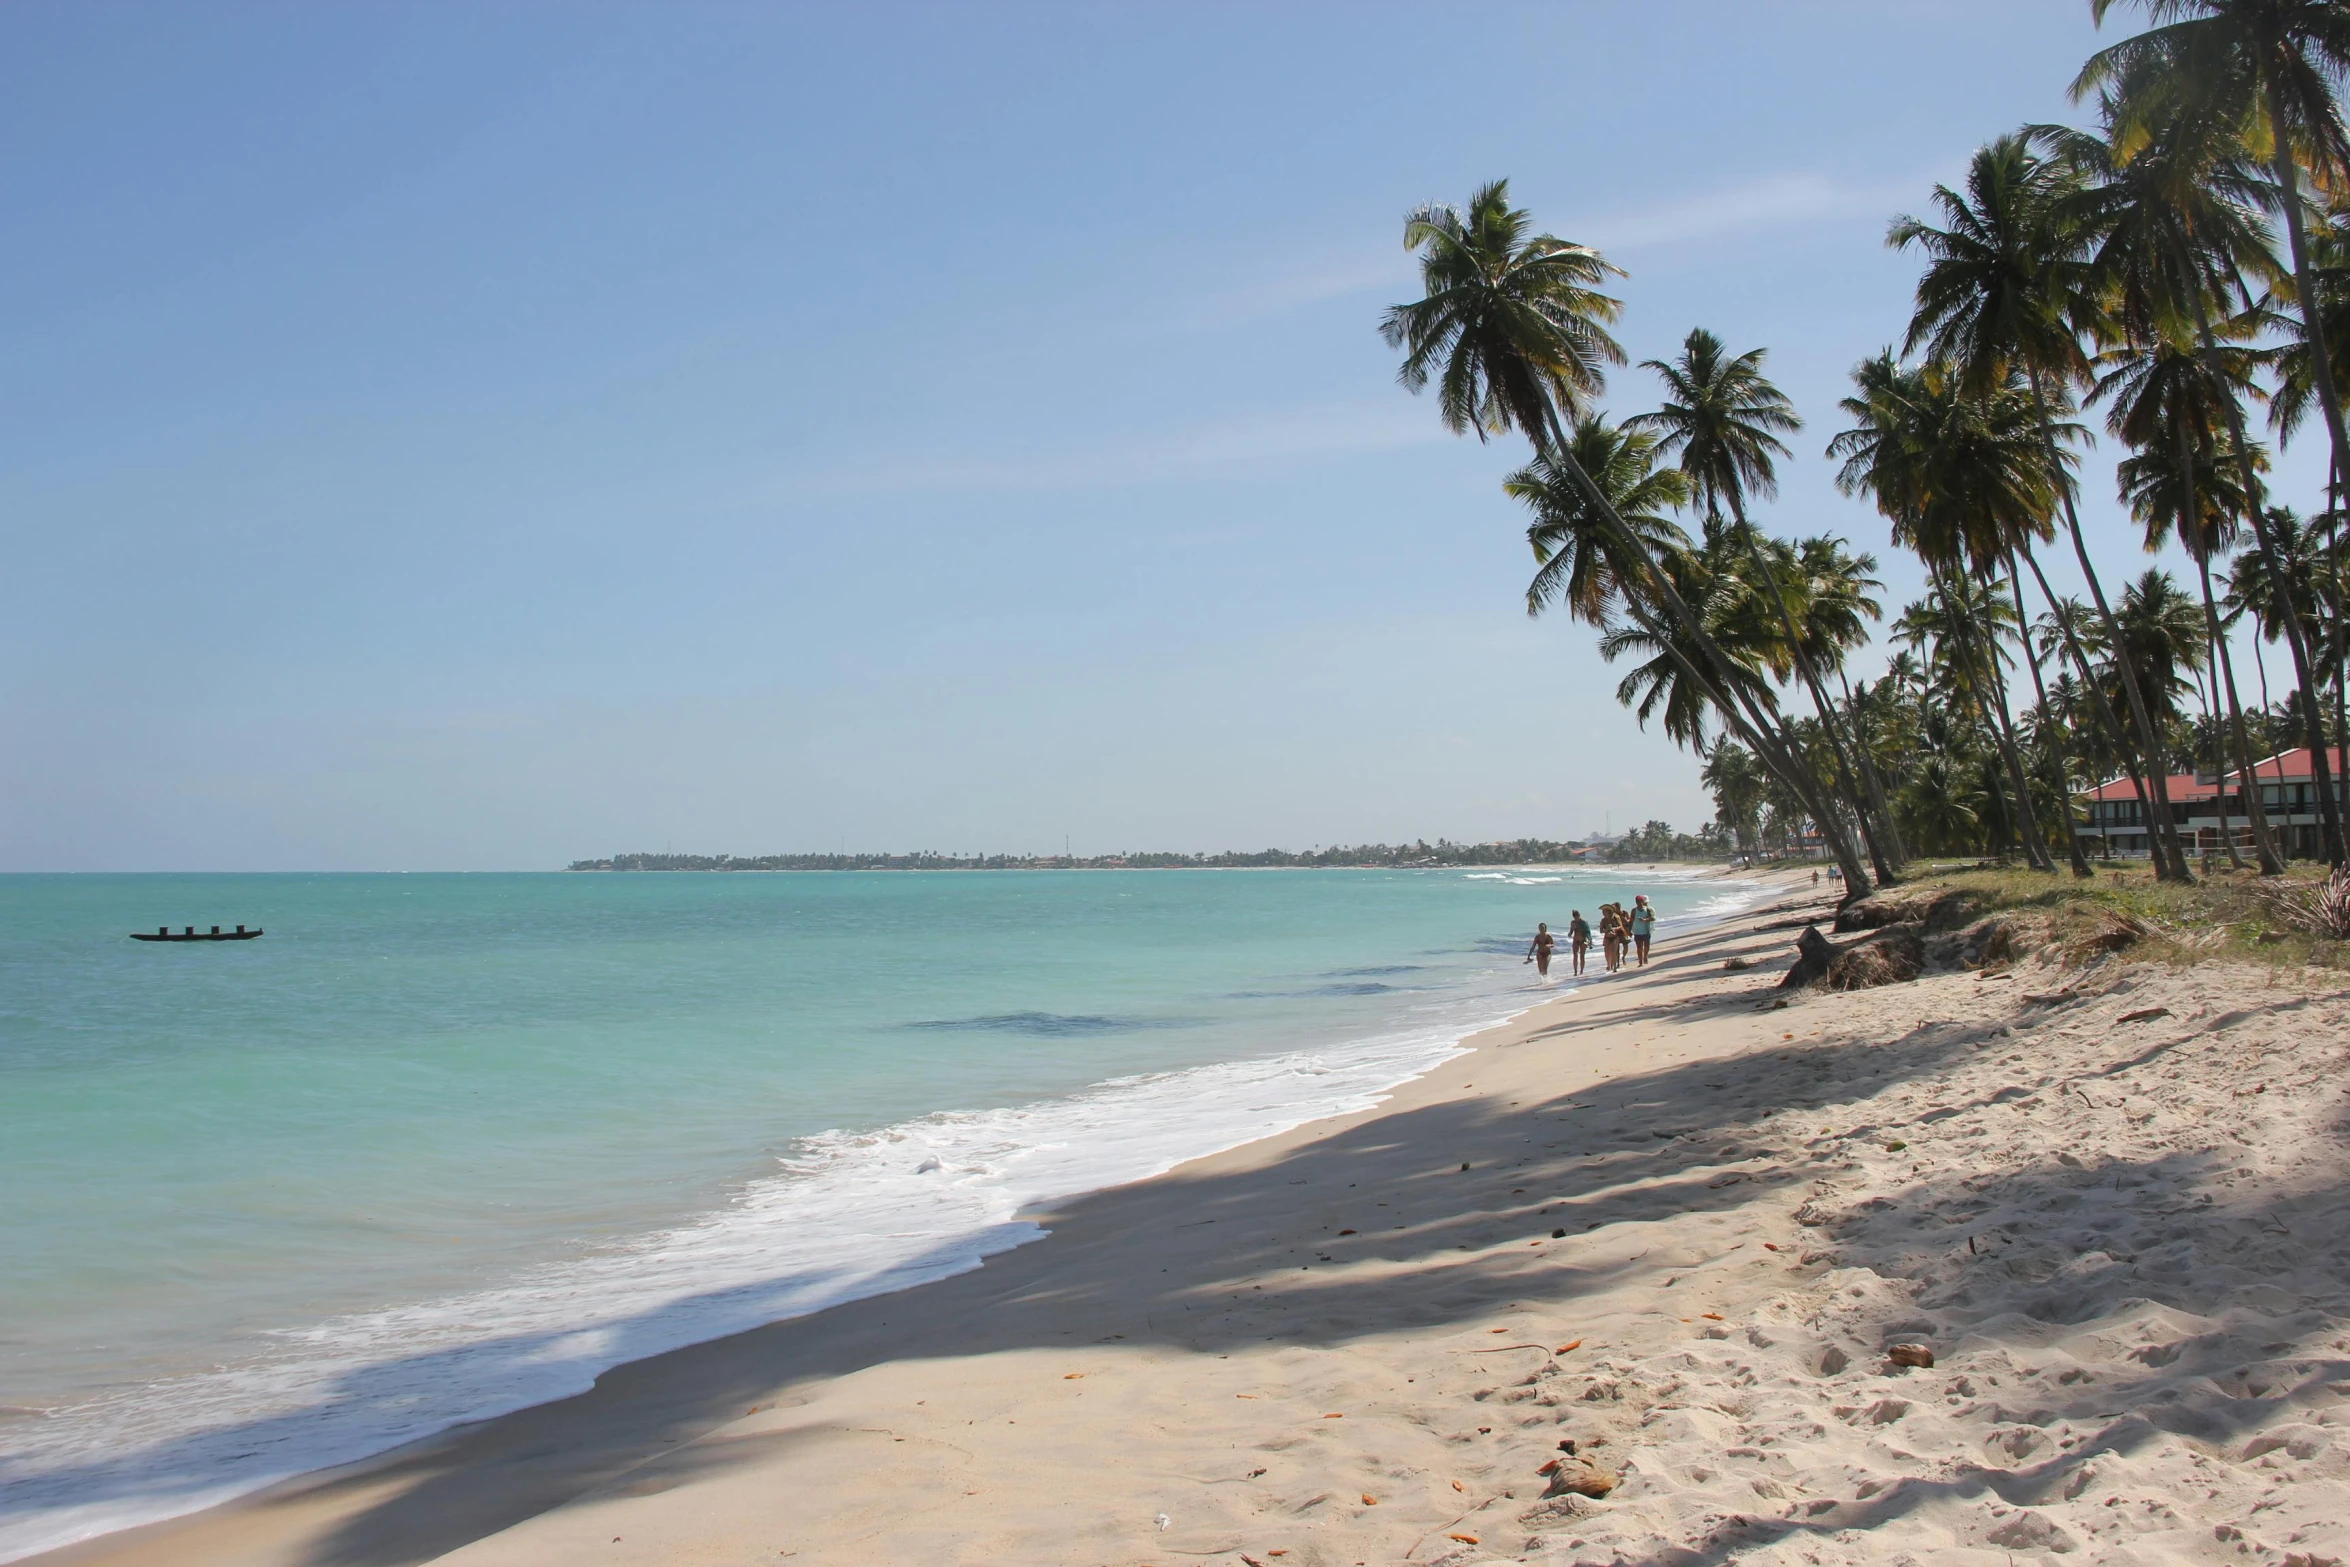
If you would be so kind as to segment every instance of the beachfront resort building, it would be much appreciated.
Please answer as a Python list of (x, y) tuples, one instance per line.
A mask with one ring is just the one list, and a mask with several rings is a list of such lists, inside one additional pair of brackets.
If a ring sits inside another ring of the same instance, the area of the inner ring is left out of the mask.
[[(2250, 828), (2241, 776), (2232, 770), (2226, 774), (2172, 774), (2166, 779), (2167, 795), (2181, 832), (2189, 838), (2192, 853), (2223, 853), (2231, 836), (2241, 850), (2251, 848)], [(2310, 749), (2303, 746), (2266, 759), (2254, 766), (2270, 826), (2287, 857), (2316, 859), (2322, 852)], [(2126, 775), (2088, 792), (2088, 819), (2080, 828), (2084, 849), (2094, 854), (2100, 844), (2108, 857), (2143, 857), (2149, 855), (2149, 828), (2135, 784)], [(2328, 763), (2338, 798), (2344, 795), (2343, 748), (2328, 748)]]

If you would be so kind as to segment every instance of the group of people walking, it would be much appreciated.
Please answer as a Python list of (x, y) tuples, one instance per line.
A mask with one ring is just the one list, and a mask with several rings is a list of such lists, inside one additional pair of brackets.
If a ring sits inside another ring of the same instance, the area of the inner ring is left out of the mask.
[[(1637, 966), (1645, 966), (1649, 958), (1656, 912), (1645, 895), (1637, 895), (1629, 910), (1616, 901), (1599, 905), (1599, 933), (1607, 972), (1616, 972), (1623, 966), (1628, 950)], [(1568, 930), (1573, 976), (1584, 975), (1593, 935), (1592, 927), (1579, 910), (1572, 910)], [(1536, 964), (1539, 974), (1546, 978), (1557, 940), (1546, 923), (1540, 923), (1524, 960)]]

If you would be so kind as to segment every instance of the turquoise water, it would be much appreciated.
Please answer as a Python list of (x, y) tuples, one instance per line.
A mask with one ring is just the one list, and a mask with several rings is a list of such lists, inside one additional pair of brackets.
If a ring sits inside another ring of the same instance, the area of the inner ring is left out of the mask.
[[(1739, 883), (1612, 874), (1432, 871), (885, 873), (880, 874), (0, 877), (0, 1337), (0, 1559), (177, 1511), (486, 1414), (574, 1391), (616, 1362), (960, 1269), (1036, 1234), (1022, 1205), (1151, 1174), (1193, 1156), (1364, 1103), (1545, 994), (1518, 960), (1534, 921), (1646, 890), (1673, 927), (1751, 896)], [(266, 926), (254, 943), (170, 946), (126, 939), (162, 923)]]

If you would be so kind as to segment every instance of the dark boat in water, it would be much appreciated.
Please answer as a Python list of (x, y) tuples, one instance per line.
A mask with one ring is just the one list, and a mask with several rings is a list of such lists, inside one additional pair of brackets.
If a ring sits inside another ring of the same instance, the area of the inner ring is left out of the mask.
[(248, 930), (240, 924), (233, 931), (225, 932), (218, 926), (211, 927), (208, 933), (200, 933), (192, 926), (185, 927), (182, 932), (174, 933), (167, 927), (159, 927), (155, 933), (131, 932), (131, 939), (147, 942), (183, 942), (238, 941), (256, 939), (265, 933), (259, 928)]

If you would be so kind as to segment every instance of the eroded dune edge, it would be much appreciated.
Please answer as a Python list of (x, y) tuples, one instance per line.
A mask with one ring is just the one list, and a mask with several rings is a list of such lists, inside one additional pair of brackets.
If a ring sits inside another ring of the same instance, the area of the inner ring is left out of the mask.
[[(588, 1394), (194, 1518), (60, 1553), (56, 1562), (575, 1564), (810, 1562), (1700, 1563), (2323, 1562), (2350, 1559), (2344, 1118), (2350, 994), (2319, 970), (2035, 959), (1847, 993), (1771, 990), (1793, 933), (1751, 914), (1636, 977), (1593, 986), (1497, 1031), (1375, 1112), (1318, 1124), (1066, 1206), (1048, 1239), (959, 1278), (619, 1369)], [(1894, 1364), (1894, 1343), (1930, 1349), (1931, 1368)]]

